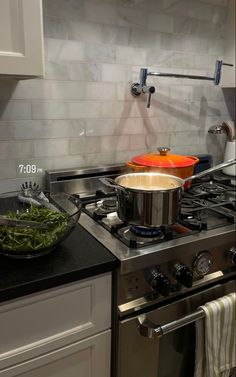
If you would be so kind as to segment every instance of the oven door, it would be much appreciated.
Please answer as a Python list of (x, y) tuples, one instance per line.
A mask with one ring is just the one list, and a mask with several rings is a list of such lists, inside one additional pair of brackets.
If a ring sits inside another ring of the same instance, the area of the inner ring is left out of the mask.
[(194, 373), (195, 349), (195, 322), (204, 316), (203, 311), (199, 310), (198, 307), (210, 301), (218, 298), (235, 291), (235, 280), (231, 280), (214, 286), (180, 300), (177, 300), (169, 304), (128, 319), (121, 320), (119, 323), (119, 337), (117, 367), (118, 372), (117, 377), (192, 377)]

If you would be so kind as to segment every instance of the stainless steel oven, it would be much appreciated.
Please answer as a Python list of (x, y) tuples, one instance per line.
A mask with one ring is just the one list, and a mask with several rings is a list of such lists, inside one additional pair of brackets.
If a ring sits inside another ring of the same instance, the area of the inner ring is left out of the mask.
[(123, 319), (118, 324), (118, 332), (119, 342), (117, 366), (118, 371), (117, 377), (193, 377), (194, 373), (195, 349), (195, 321), (199, 320), (204, 317), (204, 312), (198, 309), (200, 305), (229, 293), (235, 292), (236, 286), (235, 280), (231, 280), (226, 282), (222, 282), (181, 299), (179, 299), (156, 308), (150, 308), (142, 314), (133, 315), (129, 318)]
[(195, 321), (199, 320), (203, 315), (198, 306), (235, 290), (236, 268), (235, 228), (236, 219), (235, 188), (227, 175), (217, 174), (192, 183), (190, 189), (184, 192), (181, 204), (181, 210), (176, 223), (152, 229), (145, 227), (134, 227), (122, 222), (117, 213), (117, 200), (115, 190), (107, 189), (98, 178), (105, 177), (113, 178), (125, 171), (123, 165), (46, 172), (47, 189), (53, 191), (63, 191), (79, 195), (84, 206), (79, 222), (88, 232), (116, 256), (119, 266), (113, 274), (112, 341), (112, 377), (193, 377), (195, 353)]

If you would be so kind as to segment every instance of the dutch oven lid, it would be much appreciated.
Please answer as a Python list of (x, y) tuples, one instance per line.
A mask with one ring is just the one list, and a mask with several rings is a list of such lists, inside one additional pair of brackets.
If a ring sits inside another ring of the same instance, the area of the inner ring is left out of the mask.
[(153, 167), (173, 168), (182, 167), (187, 167), (191, 166), (195, 164), (199, 161), (197, 157), (191, 156), (186, 156), (171, 154), (167, 154), (170, 150), (169, 148), (165, 147), (160, 147), (162, 148), (158, 148), (158, 152), (154, 152), (136, 156), (132, 158), (132, 162), (139, 165)]

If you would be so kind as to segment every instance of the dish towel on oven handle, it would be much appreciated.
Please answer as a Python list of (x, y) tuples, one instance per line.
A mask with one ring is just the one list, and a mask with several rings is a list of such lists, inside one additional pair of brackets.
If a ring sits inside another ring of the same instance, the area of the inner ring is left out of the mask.
[(236, 358), (236, 293), (232, 293), (199, 307), (205, 312), (205, 318), (196, 321), (196, 333), (195, 368), (194, 377), (226, 377), (235, 376)]

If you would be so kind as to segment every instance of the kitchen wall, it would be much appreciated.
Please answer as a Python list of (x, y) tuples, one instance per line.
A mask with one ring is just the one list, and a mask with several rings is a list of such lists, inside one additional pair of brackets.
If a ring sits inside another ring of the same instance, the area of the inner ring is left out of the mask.
[[(234, 117), (232, 111), (233, 95), (227, 95), (227, 100), (221, 88), (208, 81), (203, 81), (167, 78), (148, 78), (148, 83), (156, 86), (156, 92), (153, 96), (150, 109), (146, 108), (146, 94), (134, 99), (130, 93), (130, 83), (139, 81), (139, 71), (142, 66), (152, 71), (187, 73), (213, 76), (215, 59), (222, 57), (224, 44), (224, 30), (228, 0), (43, 0), (44, 16), (45, 56), (46, 71), (44, 79), (23, 80), (16, 82), (0, 81), (0, 191), (15, 190), (26, 177), (43, 184), (44, 169), (70, 168), (122, 162), (139, 153), (155, 150), (159, 146), (169, 146), (172, 152), (184, 154), (209, 153), (213, 155), (215, 163), (222, 160), (225, 136), (208, 134), (208, 128), (216, 122)], [(29, 175), (20, 173), (19, 164), (36, 164), (38, 173)]]

